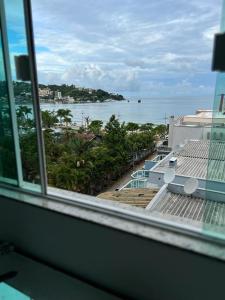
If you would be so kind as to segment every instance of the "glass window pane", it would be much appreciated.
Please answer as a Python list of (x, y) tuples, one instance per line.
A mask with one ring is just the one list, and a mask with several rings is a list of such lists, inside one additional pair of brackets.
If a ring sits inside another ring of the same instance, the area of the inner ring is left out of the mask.
[[(164, 6), (158, 1), (130, 1), (114, 6), (114, 1), (100, 2), (93, 7), (90, 0), (69, 2), (62, 10), (57, 10), (57, 4), (64, 1), (52, 1), (48, 3), (33, 0), (38, 68), (40, 81), (39, 90), (43, 120), (43, 128), (45, 136), (49, 191), (54, 192), (56, 187), (145, 208), (149, 211), (149, 215), (198, 228), (200, 232), (213, 222), (224, 208), (220, 206), (219, 200), (224, 200), (225, 185), (225, 74), (218, 74), (213, 112), (211, 112), (216, 74), (211, 72), (211, 60), (214, 34), (218, 31), (217, 27), (220, 15), (220, 3), (212, 4), (206, 9), (200, 5), (193, 6), (187, 2), (172, 12), (170, 6)], [(225, 14), (223, 10), (222, 32), (225, 31)], [(56, 189), (56, 193), (65, 197), (66, 193)], [(209, 16), (208, 11), (215, 7), (213, 14)], [(80, 12), (74, 19), (74, 11)], [(187, 19), (190, 12), (192, 17)], [(178, 23), (186, 26), (177, 26)], [(200, 20), (200, 15), (205, 17)]]
[(36, 125), (34, 105), (33, 86), (31, 79), (30, 59), (29, 55), (24, 12), (23, 0), (14, 0), (12, 1), (5, 1), (6, 23), (9, 48), (10, 61), (13, 84), (14, 99), (16, 110), (20, 149), (22, 163), (23, 183), (23, 187), (40, 191), (40, 175)]
[[(225, 214), (224, 206), (225, 194), (225, 97), (225, 72), (218, 72), (217, 76), (214, 99), (212, 117), (212, 124), (209, 144), (208, 163), (207, 169), (206, 192), (205, 201), (206, 199), (204, 214), (204, 221), (203, 231), (207, 234), (224, 238)], [(224, 3), (222, 12), (221, 29), (221, 33), (225, 33), (225, 0)]]
[(7, 84), (3, 57), (2, 38), (2, 34), (0, 31), (0, 181), (3, 182), (17, 184), (17, 170), (16, 165), (15, 150), (13, 136), (12, 123), (10, 111), (10, 104)]

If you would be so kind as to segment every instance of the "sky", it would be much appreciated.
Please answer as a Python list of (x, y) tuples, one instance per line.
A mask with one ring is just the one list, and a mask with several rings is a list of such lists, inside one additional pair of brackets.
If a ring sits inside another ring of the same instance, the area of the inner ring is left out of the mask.
[(101, 88), (109, 91), (126, 95), (165, 96), (169, 97), (182, 95), (191, 96), (213, 95), (215, 83), (215, 73), (211, 73), (211, 63), (213, 40), (214, 33), (218, 32), (221, 16), (222, 0), (105, 0), (75, 0), (71, 1), (57, 0), (32, 0), (37, 62), (39, 82), (48, 84), (58, 83), (64, 83), (93, 88)]

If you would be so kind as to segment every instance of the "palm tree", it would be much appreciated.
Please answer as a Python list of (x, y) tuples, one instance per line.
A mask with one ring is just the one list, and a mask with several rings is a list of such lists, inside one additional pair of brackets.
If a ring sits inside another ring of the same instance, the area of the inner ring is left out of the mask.
[(32, 115), (32, 109), (27, 106), (22, 106), (22, 105), (16, 110), (18, 121), (19, 126), (23, 127), (24, 128), (30, 128), (34, 126), (34, 124), (33, 120), (29, 118), (29, 115)]
[(44, 128), (48, 128), (48, 129), (54, 126), (58, 121), (58, 119), (55, 113), (55, 111), (48, 111), (46, 110), (41, 112), (42, 116), (42, 124)]
[(93, 120), (88, 127), (89, 130), (95, 134), (100, 134), (101, 129), (103, 125), (103, 121), (99, 120)]
[(64, 119), (64, 121), (66, 125), (67, 128), (69, 123), (70, 125), (72, 121), (71, 117), (65, 116)]
[(29, 119), (29, 115), (32, 114), (32, 109), (27, 106), (22, 106), (21, 104), (17, 110), (17, 116), (21, 118), (23, 118), (27, 120)]
[(71, 110), (67, 109), (59, 109), (57, 112), (57, 118), (58, 116), (61, 124), (64, 123), (71, 123), (72, 119), (71, 119), (73, 116), (71, 112)]

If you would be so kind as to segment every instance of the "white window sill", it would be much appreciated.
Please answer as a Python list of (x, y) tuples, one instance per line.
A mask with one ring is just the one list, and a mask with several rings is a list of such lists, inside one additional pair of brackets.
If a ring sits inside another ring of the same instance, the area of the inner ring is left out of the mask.
[(214, 240), (213, 237), (203, 235), (200, 228), (193, 228), (186, 226), (182, 226), (174, 223), (164, 222), (164, 220), (155, 218), (150, 215), (148, 211), (138, 208), (118, 203), (108, 200), (104, 200), (93, 197), (55, 188), (48, 188), (49, 197), (43, 197), (38, 195), (19, 192), (16, 190), (0, 188), (1, 195), (13, 199), (61, 213), (69, 216), (96, 223), (100, 225), (109, 227), (136, 235), (140, 237), (150, 239), (183, 249), (223, 260), (225, 261), (225, 242), (222, 240)]

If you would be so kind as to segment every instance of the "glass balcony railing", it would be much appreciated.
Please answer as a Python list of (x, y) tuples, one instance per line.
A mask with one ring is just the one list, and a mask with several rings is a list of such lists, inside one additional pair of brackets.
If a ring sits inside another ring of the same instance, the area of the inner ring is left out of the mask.
[(132, 173), (131, 177), (135, 179), (140, 178), (145, 178), (149, 177), (149, 170), (137, 170), (139, 171), (134, 171), (136, 172)]
[(134, 179), (130, 181), (123, 187), (120, 189), (131, 189), (146, 188), (147, 186), (147, 179), (141, 178), (143, 179)]

